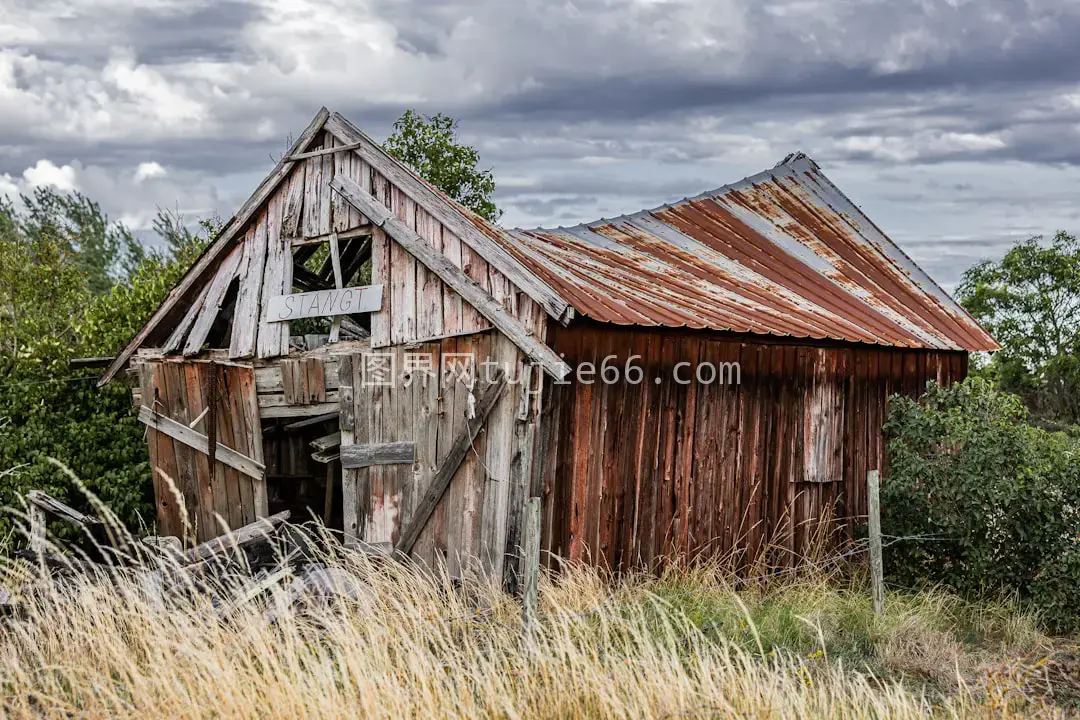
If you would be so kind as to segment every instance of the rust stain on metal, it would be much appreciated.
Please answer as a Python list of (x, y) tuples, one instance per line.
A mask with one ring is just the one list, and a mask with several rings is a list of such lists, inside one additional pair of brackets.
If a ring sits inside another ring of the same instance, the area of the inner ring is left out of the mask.
[(474, 222), (585, 316), (612, 324), (716, 329), (779, 336), (829, 339), (902, 347), (974, 351), (998, 349), (995, 340), (846, 198), (806, 156), (797, 155), (768, 171), (693, 198), (648, 211), (569, 228), (504, 231), (479, 220)]

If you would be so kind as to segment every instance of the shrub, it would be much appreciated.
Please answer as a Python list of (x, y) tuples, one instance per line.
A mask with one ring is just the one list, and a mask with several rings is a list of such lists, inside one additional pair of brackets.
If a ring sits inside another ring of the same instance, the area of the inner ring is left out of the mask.
[(1080, 449), (1074, 439), (1031, 426), (1020, 398), (996, 391), (983, 379), (973, 378), (946, 388), (931, 383), (920, 401), (894, 396), (885, 428), (889, 438), (890, 469), (882, 490), (884, 533), (895, 535), (929, 535), (925, 541), (899, 543), (886, 553), (887, 572), (902, 583), (945, 583), (965, 593), (1009, 592), (1031, 601), (1055, 629), (1067, 630), (1080, 625), (1080, 532)]
[[(19, 507), (19, 497), (31, 489), (41, 489), (79, 509), (90, 511), (89, 503), (63, 470), (47, 460), (52, 457), (66, 464), (131, 528), (153, 523), (153, 492), (143, 428), (131, 403), (130, 384), (121, 379), (97, 389), (93, 373), (71, 371), (69, 362), (72, 357), (113, 355), (138, 330), (206, 245), (206, 239), (159, 220), (159, 232), (170, 244), (169, 254), (147, 253), (127, 277), (99, 295), (92, 294), (78, 255), (64, 241), (46, 232), (24, 233), (13, 222), (0, 223), (0, 480), (0, 507)], [(0, 512), (0, 550), (13, 542), (13, 516)], [(57, 522), (52, 529), (70, 538), (72, 530)], [(216, 226), (204, 224), (208, 236)]]

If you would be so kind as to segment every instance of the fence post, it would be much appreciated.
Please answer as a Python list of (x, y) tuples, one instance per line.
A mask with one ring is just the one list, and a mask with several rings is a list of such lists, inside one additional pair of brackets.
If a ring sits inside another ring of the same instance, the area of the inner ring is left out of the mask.
[(872, 603), (875, 614), (882, 615), (884, 611), (884, 592), (883, 569), (879, 487), (880, 475), (879, 470), (870, 470), (867, 476), (868, 502), (870, 568), (872, 588)]
[(27, 504), (27, 508), (29, 523), (29, 535), (30, 549), (39, 555), (46, 551), (46, 519), (44, 510), (31, 500)]
[(531, 497), (526, 501), (523, 546), (523, 560), (522, 564), (524, 589), (523, 606), (523, 624), (526, 631), (530, 629), (536, 621), (538, 601), (538, 582), (540, 551), (540, 541), (541, 497)]

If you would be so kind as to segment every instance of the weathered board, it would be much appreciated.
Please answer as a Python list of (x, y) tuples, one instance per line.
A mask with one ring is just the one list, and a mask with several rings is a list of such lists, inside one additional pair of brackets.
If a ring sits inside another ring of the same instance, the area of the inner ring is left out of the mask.
[(324, 290), (314, 292), (291, 294), (270, 298), (266, 315), (267, 322), (280, 322), (313, 317), (326, 317), (378, 311), (382, 306), (383, 284), (368, 286)]
[(343, 467), (349, 469), (360, 469), (380, 465), (413, 465), (415, 458), (415, 443), (411, 441), (398, 441), (394, 442), (361, 445), (351, 444), (340, 446), (340, 458)]
[[(238, 528), (268, 514), (265, 478), (254, 477), (263, 463), (262, 432), (253, 370), (249, 367), (201, 362), (155, 361), (145, 360), (140, 364), (141, 398), (147, 408), (176, 424), (168, 424), (174, 435), (181, 433), (177, 425), (193, 431), (184, 442), (152, 426), (147, 431), (157, 510), (157, 534), (179, 536), (203, 542), (223, 532), (218, 518), (230, 527)], [(216, 444), (236, 451), (229, 459), (249, 462), (242, 471), (230, 466), (220, 454), (211, 473), (206, 446), (199, 448), (199, 437), (208, 439), (212, 423)]]
[[(882, 428), (889, 394), (920, 395), (929, 379), (947, 383), (964, 378), (968, 363), (963, 353), (861, 347), (795, 345), (750, 338), (723, 338), (677, 332), (606, 328), (594, 325), (555, 330), (554, 346), (571, 363), (592, 362), (599, 370), (604, 360), (623, 371), (630, 355), (642, 374), (642, 382), (603, 383), (598, 374), (593, 383), (552, 384), (551, 412), (543, 417), (544, 556), (591, 562), (614, 568), (658, 568), (675, 559), (718, 555), (753, 564), (764, 556), (771, 565), (791, 565), (811, 550), (815, 539), (849, 537), (866, 512), (866, 473), (887, 464)], [(675, 383), (676, 371), (686, 380), (703, 363), (731, 368), (723, 381)]]

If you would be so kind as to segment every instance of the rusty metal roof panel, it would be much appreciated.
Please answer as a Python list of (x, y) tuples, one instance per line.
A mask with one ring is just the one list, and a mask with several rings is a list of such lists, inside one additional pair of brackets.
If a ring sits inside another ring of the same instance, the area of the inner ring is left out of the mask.
[(564, 297), (582, 316), (617, 324), (725, 330), (779, 336), (837, 340), (893, 346), (975, 351), (999, 348), (992, 337), (833, 185), (810, 158), (800, 154), (765, 172), (686, 200), (625, 216), (567, 228), (494, 232), (507, 250)]

